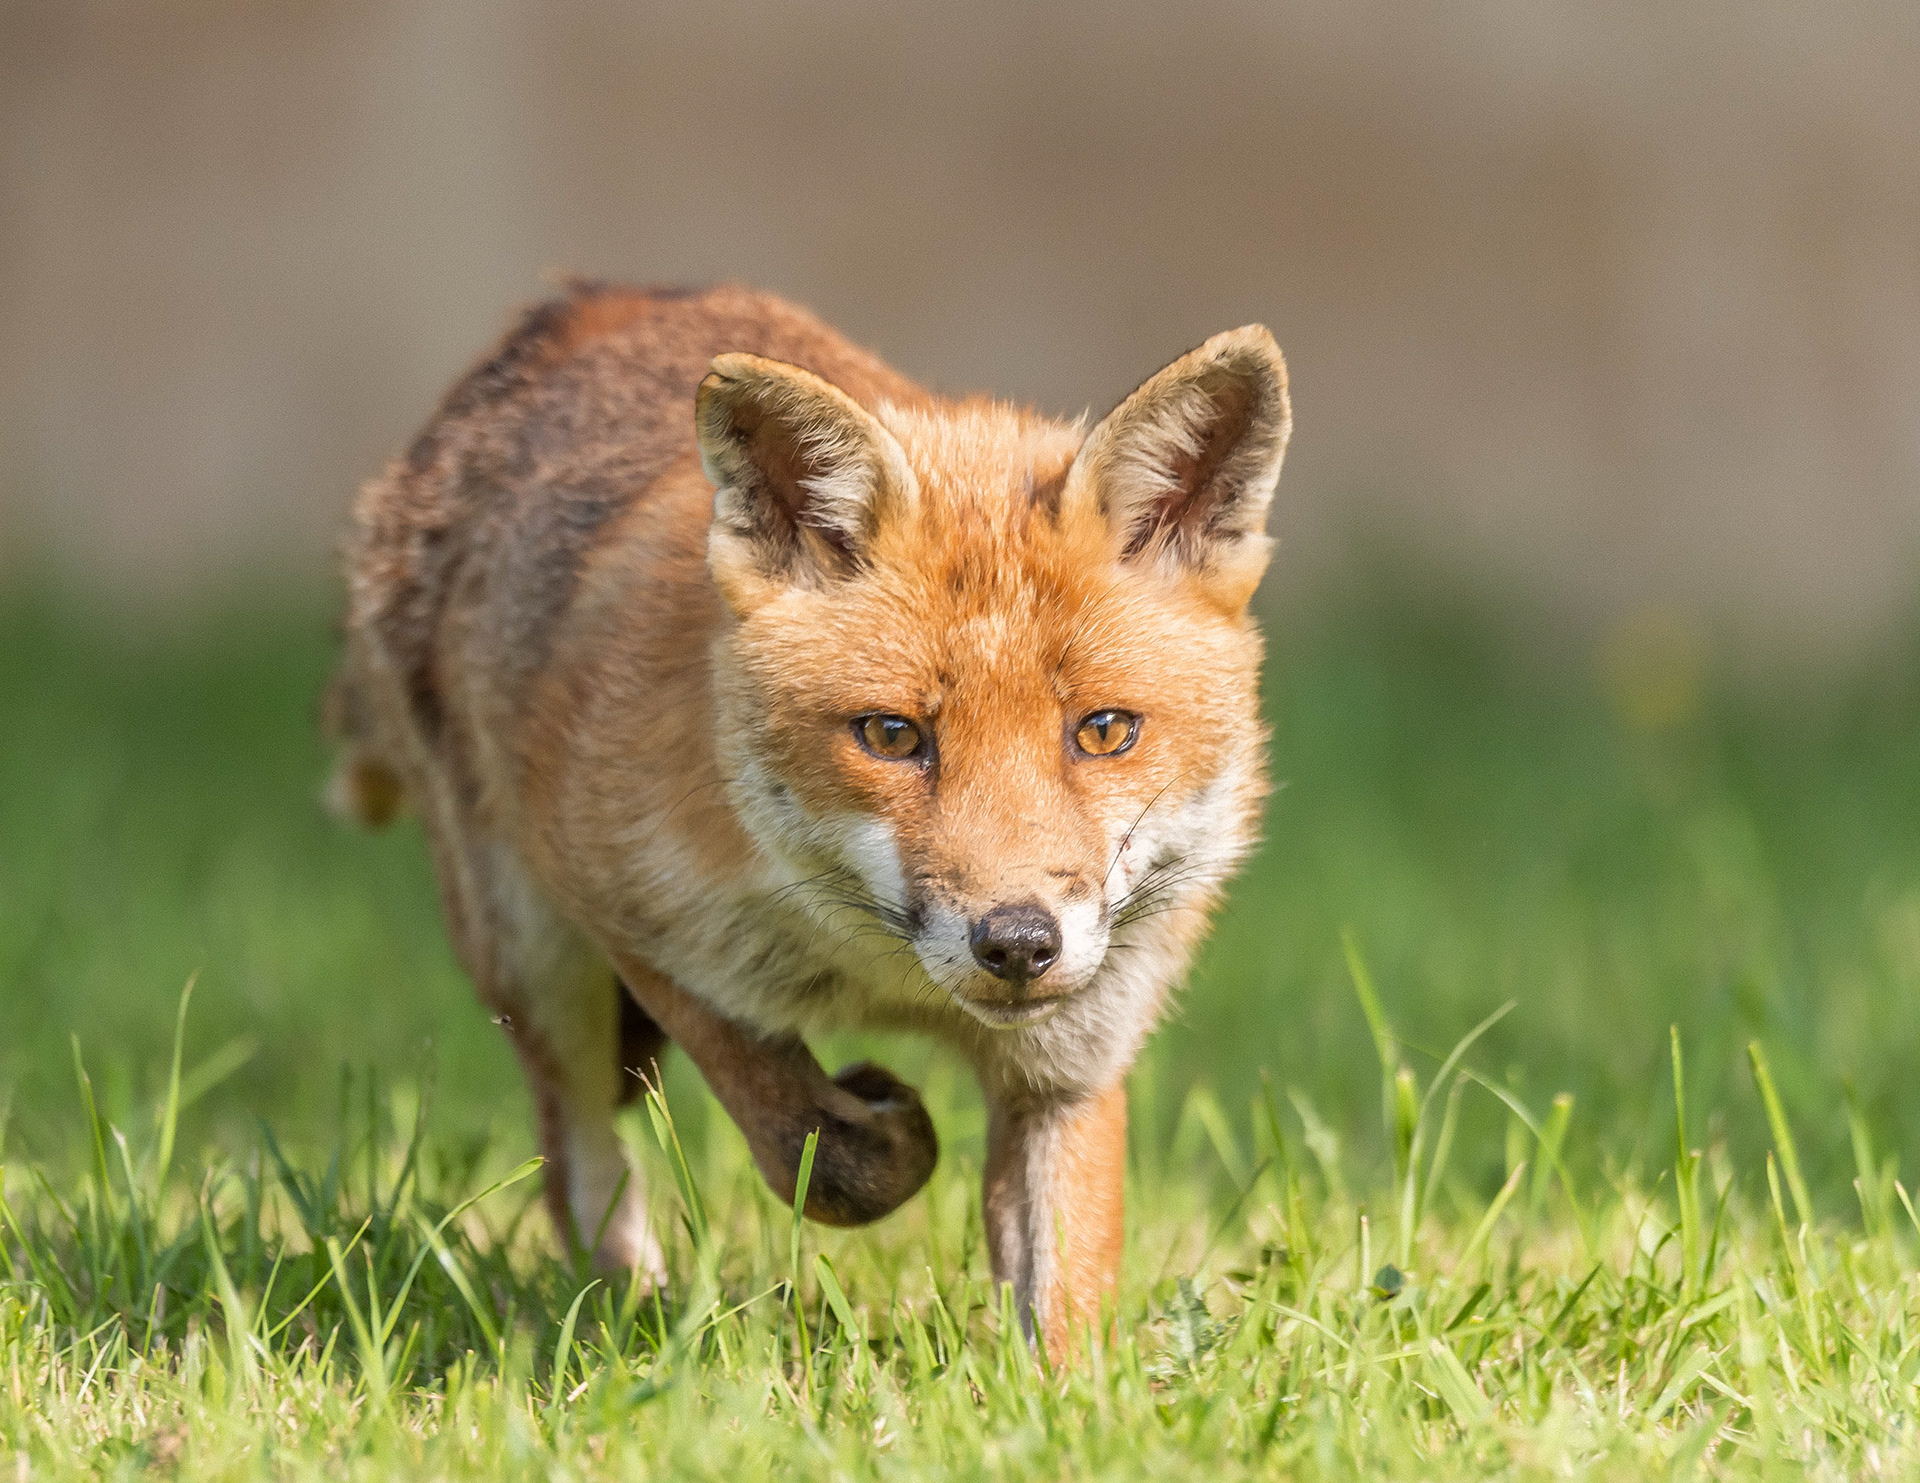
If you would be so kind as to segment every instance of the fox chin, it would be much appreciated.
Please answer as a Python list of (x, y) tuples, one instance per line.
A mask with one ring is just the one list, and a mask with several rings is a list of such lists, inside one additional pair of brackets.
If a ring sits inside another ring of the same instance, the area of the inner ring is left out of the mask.
[(1266, 783), (1257, 691), (1262, 642), (1247, 607), (1271, 551), (1264, 527), (1290, 428), (1284, 361), (1264, 327), (1231, 329), (1172, 361), (1090, 428), (989, 399), (935, 397), (794, 305), (735, 286), (692, 292), (583, 284), (534, 309), (452, 389), (415, 443), (360, 493), (348, 546), (349, 616), (327, 714), (341, 750), (333, 797), (369, 825), (410, 807), (423, 820), (456, 952), (510, 1037), (534, 1093), (551, 1211), (564, 1240), (595, 1241), (598, 1263), (657, 1281), (664, 1266), (613, 1119), (677, 1042), (736, 1122), (773, 1190), (790, 1200), (807, 1135), (819, 1134), (805, 1213), (839, 1225), (878, 1219), (920, 1189), (938, 1158), (934, 1128), (914, 1090), (871, 1063), (825, 1074), (804, 1041), (830, 1029), (906, 1029), (935, 1037), (971, 1061), (990, 1111), (984, 1205), (993, 1270), (1057, 1358), (1102, 1314), (1122, 1256), (1127, 1071), (1189, 963), (1225, 882), (1253, 844)]

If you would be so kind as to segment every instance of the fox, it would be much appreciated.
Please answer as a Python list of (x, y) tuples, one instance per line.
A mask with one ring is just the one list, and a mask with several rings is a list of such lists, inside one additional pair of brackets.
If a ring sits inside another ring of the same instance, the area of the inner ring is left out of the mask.
[(369, 827), (409, 810), (422, 821), (452, 946), (527, 1075), (555, 1231), (605, 1270), (663, 1283), (666, 1265), (615, 1121), (677, 1043), (738, 1128), (771, 1190), (791, 1202), (809, 1134), (817, 1141), (803, 1214), (825, 1224), (860, 1225), (892, 1212), (922, 1187), (938, 1160), (938, 1135), (916, 1090), (871, 1062), (826, 1074), (807, 1039), (853, 1029), (927, 1036), (969, 1063), (988, 1111), (982, 1204), (990, 1263), (1030, 1338), (1058, 1359), (1111, 1312), (1123, 1250), (1128, 1070), (1183, 979), (1229, 878), (1254, 846), (1268, 783), (1258, 688), (1264, 640), (1249, 607), (1273, 549), (1265, 525), (1292, 425), (1285, 362), (1269, 330), (1255, 324), (1216, 335), (1151, 376), (1098, 421), (1064, 421), (989, 396), (943, 397), (923, 388), (795, 304), (739, 285), (691, 290), (576, 281), (532, 309), (450, 390), (415, 441), (359, 492), (345, 545), (347, 618), (326, 718), (338, 745), (335, 802)]

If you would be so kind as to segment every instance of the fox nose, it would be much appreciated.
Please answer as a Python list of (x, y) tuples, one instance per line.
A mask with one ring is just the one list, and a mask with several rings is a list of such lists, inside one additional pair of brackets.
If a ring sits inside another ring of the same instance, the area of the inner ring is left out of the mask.
[(974, 959), (989, 973), (1019, 986), (1044, 974), (1058, 958), (1061, 947), (1060, 927), (1054, 916), (1035, 903), (994, 906), (971, 927), (969, 942)]

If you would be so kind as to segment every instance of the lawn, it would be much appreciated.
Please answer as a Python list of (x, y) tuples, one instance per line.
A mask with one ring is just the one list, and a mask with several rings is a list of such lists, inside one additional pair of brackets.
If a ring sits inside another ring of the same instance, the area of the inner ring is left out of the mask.
[(1273, 621), (1268, 690), (1277, 781), (1263, 852), (1241, 881), (1183, 1000), (1135, 1074), (1128, 1261), (1112, 1340), (1053, 1375), (1013, 1336), (987, 1273), (976, 1198), (982, 1119), (963, 1072), (910, 1041), (824, 1047), (829, 1062), (872, 1049), (924, 1088), (946, 1151), (927, 1193), (869, 1232), (795, 1229), (683, 1063), (628, 1124), (674, 1264), (664, 1299), (592, 1282), (546, 1235), (519, 1073), (449, 957), (417, 832), (342, 833), (319, 812), (315, 697), (331, 648), (326, 593), (261, 592), (135, 627), (42, 586), (0, 597), (0, 1479), (164, 1473), (188, 1477), (1039, 1476), (1906, 1476), (1920, 1470), (1920, 1231), (1897, 1160), (1920, 1128), (1920, 641), (1841, 670), (1801, 659), (1734, 676), (1684, 626), (1645, 613), (1594, 643), (1515, 605), (1467, 599), (1394, 573)]

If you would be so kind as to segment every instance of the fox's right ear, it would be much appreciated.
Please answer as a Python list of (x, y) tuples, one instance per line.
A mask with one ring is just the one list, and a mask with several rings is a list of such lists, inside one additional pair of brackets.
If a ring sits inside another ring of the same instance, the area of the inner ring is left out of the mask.
[(795, 366), (745, 354), (723, 354), (715, 359), (696, 396), (695, 423), (703, 467), (716, 488), (708, 565), (733, 611), (744, 614), (787, 587), (821, 585), (857, 572), (879, 520), (915, 501), (918, 483), (898, 442), (873, 416), (828, 382)]

